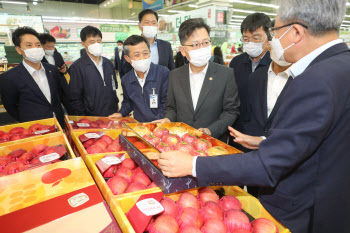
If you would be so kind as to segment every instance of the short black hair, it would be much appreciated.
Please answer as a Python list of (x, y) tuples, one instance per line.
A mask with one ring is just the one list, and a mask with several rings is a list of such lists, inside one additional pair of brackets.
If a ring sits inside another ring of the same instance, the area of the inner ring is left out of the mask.
[(263, 29), (267, 35), (268, 40), (271, 40), (271, 36), (269, 32), (269, 29), (271, 25), (271, 20), (269, 16), (263, 13), (254, 13), (249, 15), (243, 20), (243, 21), (241, 25), (241, 32), (243, 35), (243, 32), (248, 31), (251, 33), (252, 33), (261, 27), (263, 28)]
[(30, 27), (26, 27), (26, 26), (24, 27), (20, 27), (15, 30), (12, 34), (12, 40), (14, 45), (20, 47), (21, 40), (22, 36), (26, 34), (30, 34), (36, 36), (39, 40), (39, 33), (37, 31)]
[(47, 33), (43, 33), (39, 35), (39, 39), (42, 45), (43, 45), (47, 43), (52, 42), (56, 43), (56, 39), (51, 35)]
[(141, 11), (138, 16), (139, 22), (141, 23), (143, 16), (147, 14), (151, 14), (155, 15), (157, 22), (158, 20), (158, 16), (157, 12), (153, 11), (155, 10), (150, 9), (146, 9), (142, 11)]
[(218, 47), (218, 46), (214, 48), (214, 49), (213, 55), (216, 56), (214, 55), (218, 56), (223, 57), (222, 51), (220, 47)]
[(81, 31), (80, 33), (80, 37), (82, 42), (85, 42), (87, 38), (92, 36), (93, 37), (100, 36), (102, 40), (102, 35), (101, 31), (97, 28), (89, 25), (89, 26), (84, 27)]
[(129, 56), (129, 51), (130, 53), (129, 46), (129, 45), (133, 46), (137, 45), (142, 42), (144, 42), (146, 43), (149, 50), (150, 50), (150, 46), (149, 41), (145, 38), (141, 36), (137, 35), (132, 35), (125, 40), (123, 50), (125, 55)]
[(189, 19), (185, 21), (181, 24), (179, 29), (178, 34), (180, 41), (181, 44), (183, 45), (196, 29), (205, 28), (207, 31), (209, 36), (210, 34), (210, 27), (206, 24), (202, 18), (192, 18), (194, 19)]
[(120, 43), (124, 44), (122, 40), (119, 40), (118, 39), (117, 44)]

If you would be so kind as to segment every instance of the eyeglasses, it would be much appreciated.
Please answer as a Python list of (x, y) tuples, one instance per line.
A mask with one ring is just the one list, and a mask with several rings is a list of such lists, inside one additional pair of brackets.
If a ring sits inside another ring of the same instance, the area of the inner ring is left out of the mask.
[(260, 43), (264, 41), (265, 40), (263, 40), (266, 35), (265, 33), (265, 35), (261, 37), (255, 36), (251, 39), (250, 39), (247, 37), (242, 37), (240, 40), (241, 42), (246, 43), (252, 42), (256, 43)]
[(282, 29), (282, 28), (290, 26), (296, 24), (300, 25), (307, 29), (309, 29), (307, 28), (309, 27), (304, 24), (297, 22), (293, 22), (279, 27), (273, 27), (269, 29), (269, 32), (272, 37), (276, 36), (275, 35), (275, 31)]
[(201, 43), (196, 42), (190, 45), (181, 45), (184, 46), (190, 46), (195, 50), (200, 48), (201, 45), (204, 49), (204, 47), (209, 47), (207, 46), (211, 45), (211, 40), (207, 41), (205, 41)]

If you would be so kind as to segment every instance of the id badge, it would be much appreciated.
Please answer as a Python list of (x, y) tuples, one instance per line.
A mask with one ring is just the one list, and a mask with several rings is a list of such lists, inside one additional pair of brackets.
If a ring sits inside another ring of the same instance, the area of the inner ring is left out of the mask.
[(113, 78), (113, 75), (111, 75), (112, 85), (113, 90), (115, 91), (116, 90), (116, 86), (115, 81)]
[(158, 96), (157, 94), (154, 94), (150, 95), (150, 108), (158, 108)]

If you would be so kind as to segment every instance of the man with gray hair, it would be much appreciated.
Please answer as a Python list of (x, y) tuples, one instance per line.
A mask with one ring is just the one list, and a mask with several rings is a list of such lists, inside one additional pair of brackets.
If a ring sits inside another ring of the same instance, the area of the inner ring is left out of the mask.
[(196, 176), (200, 187), (216, 184), (223, 185), (249, 185), (260, 186), (259, 199), (265, 208), (278, 220), (294, 233), (315, 233), (350, 232), (349, 214), (350, 210), (350, 168), (350, 142), (350, 50), (339, 38), (339, 29), (345, 14), (347, 0), (280, 0), (275, 26), (271, 31), (273, 38), (270, 43), (279, 60), (295, 63), (290, 68), (290, 75), (293, 79), (282, 98), (282, 104), (274, 119), (266, 139), (254, 141), (249, 138), (235, 138), (241, 140), (246, 140), (247, 144), (259, 147), (258, 150), (240, 155), (232, 155), (213, 157), (202, 157), (194, 158), (185, 153), (177, 152), (168, 152), (160, 154), (159, 165), (165, 175), (171, 177), (191, 175)]

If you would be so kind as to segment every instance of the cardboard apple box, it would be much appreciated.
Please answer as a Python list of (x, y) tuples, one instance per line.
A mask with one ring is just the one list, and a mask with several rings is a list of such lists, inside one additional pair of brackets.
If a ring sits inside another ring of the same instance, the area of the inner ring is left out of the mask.
[[(260, 218), (265, 218), (271, 220), (278, 228), (280, 233), (290, 233), (290, 231), (278, 221), (270, 214), (267, 211), (256, 198), (252, 196), (237, 186), (210, 186), (210, 188), (214, 190), (225, 189), (225, 195), (231, 195), (236, 197), (242, 204), (242, 209), (250, 215), (255, 219)], [(116, 218), (119, 225), (123, 233), (135, 233), (135, 230), (134, 230), (125, 214), (134, 206), (142, 194), (134, 194), (136, 195), (127, 196), (120, 198), (112, 198), (110, 206), (112, 212)], [(183, 192), (189, 192), (197, 196), (199, 187), (194, 189), (192, 189), (177, 193), (170, 194), (164, 195), (176, 201), (177, 201)]]
[[(85, 162), (98, 187), (99, 187), (100, 191), (104, 197), (108, 205), (110, 205), (110, 200), (113, 198), (120, 198), (125, 196), (129, 196), (135, 194), (141, 194), (157, 192), (161, 191), (158, 187), (156, 188), (152, 188), (139, 191), (130, 193), (126, 193), (118, 195), (114, 195), (107, 184), (107, 183), (102, 175), (96, 165), (96, 162), (103, 158), (106, 154), (94, 154), (96, 155), (87, 156)], [(117, 152), (113, 153), (106, 153), (109, 154), (118, 154), (120, 155), (125, 153), (125, 158), (130, 158), (128, 154), (124, 152)]]
[(35, 136), (31, 136), (27, 138), (17, 140), (13, 141), (4, 142), (0, 143), (0, 146), (5, 146), (18, 143), (23, 142), (29, 141), (37, 139), (44, 138), (48, 136), (58, 135), (63, 133), (63, 131), (59, 123), (56, 118), (47, 118), (49, 119), (45, 119), (39, 120), (26, 122), (8, 125), (0, 126), (0, 131), (3, 131), (7, 133), (12, 129), (16, 127), (24, 127), (22, 128), (27, 129), (31, 126), (35, 124), (39, 124), (46, 125), (55, 126), (55, 132), (42, 135)]

